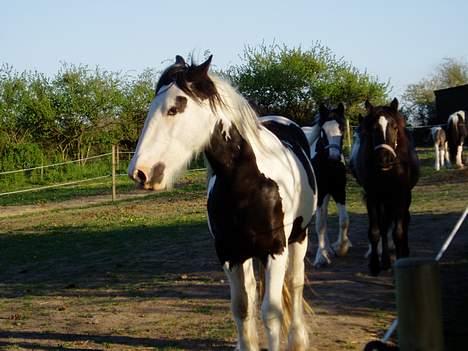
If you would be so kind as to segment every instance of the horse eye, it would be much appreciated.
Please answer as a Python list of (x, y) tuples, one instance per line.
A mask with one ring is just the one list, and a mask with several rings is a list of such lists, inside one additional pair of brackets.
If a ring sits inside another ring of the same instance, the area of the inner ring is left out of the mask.
[(176, 115), (177, 113), (178, 112), (176, 107), (172, 107), (168, 110), (167, 115), (172, 116)]

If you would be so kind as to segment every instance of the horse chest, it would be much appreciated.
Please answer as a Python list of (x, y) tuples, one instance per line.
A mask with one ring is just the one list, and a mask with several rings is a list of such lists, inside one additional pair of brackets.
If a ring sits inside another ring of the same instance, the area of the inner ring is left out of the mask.
[(232, 265), (243, 263), (248, 258), (255, 257), (266, 260), (269, 255), (282, 253), (286, 244), (286, 239), (283, 220), (284, 214), (277, 184), (261, 175), (253, 178), (234, 181), (219, 177), (212, 183), (208, 198), (208, 212), (210, 229), (215, 239), (216, 252), (221, 263), (228, 262)]

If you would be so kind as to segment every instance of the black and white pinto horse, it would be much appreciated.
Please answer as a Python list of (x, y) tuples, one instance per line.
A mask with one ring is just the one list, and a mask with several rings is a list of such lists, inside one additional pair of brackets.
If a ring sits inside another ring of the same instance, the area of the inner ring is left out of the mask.
[(465, 111), (461, 110), (450, 115), (448, 119), (447, 126), (447, 137), (449, 156), (451, 162), (455, 167), (460, 168), (464, 168), (463, 157), (463, 146), (465, 139), (468, 135), (467, 127), (466, 124)]
[(315, 223), (318, 240), (318, 245), (314, 265), (316, 267), (331, 263), (330, 254), (330, 247), (327, 232), (328, 204), (330, 196), (335, 200), (339, 217), (339, 232), (337, 241), (332, 244), (331, 248), (337, 256), (345, 256), (351, 246), (351, 243), (348, 237), (349, 225), (349, 218), (346, 209), (346, 168), (342, 151), (345, 125), (344, 107), (341, 102), (336, 109), (329, 110), (327, 107), (321, 104), (319, 108), (319, 119), (317, 125), (310, 127), (303, 127), (309, 142), (312, 162), (317, 180), (318, 192), (318, 197), (316, 219)]
[(435, 165), (434, 167), (436, 171), (439, 171), (446, 163), (448, 167), (449, 162), (448, 149), (448, 145), (445, 131), (443, 127), (438, 126), (431, 128), (431, 134), (434, 145), (435, 153)]
[[(264, 294), (261, 311), (270, 350), (279, 350), (284, 311), (292, 309), (288, 337), (288, 349), (293, 350), (308, 350), (308, 337), (303, 312), (304, 260), (307, 248), (307, 228), (316, 209), (316, 187), (314, 173), (307, 154), (308, 143), (300, 127), (284, 117), (267, 117), (259, 119), (246, 100), (228, 82), (208, 73), (212, 57), (200, 65), (189, 65), (178, 55), (176, 62), (165, 70), (160, 79), (128, 171), (130, 177), (147, 189), (158, 189), (170, 186), (197, 152), (203, 152), (207, 160), (208, 174), (208, 224), (215, 243), (216, 252), (230, 283), (232, 311), (238, 332), (238, 350), (259, 350), (256, 326), (256, 284), (252, 258), (258, 258), (264, 265)], [(289, 289), (291, 306), (284, 306), (283, 288)]]
[[(358, 182), (364, 189), (369, 221), (368, 235), (371, 246), (371, 250), (369, 266), (371, 274), (376, 275), (383, 269), (389, 269), (391, 265), (387, 234), (389, 228), (393, 225), (393, 240), (395, 244), (397, 258), (409, 256), (408, 235), (408, 229), (410, 218), (411, 191), (419, 179), (419, 161), (410, 135), (405, 126), (405, 120), (398, 110), (398, 100), (394, 99), (389, 106), (373, 106), (366, 100), (367, 116), (363, 118), (359, 128), (359, 135), (353, 147), (351, 157), (351, 169)], [(378, 251), (378, 246), (380, 239), (382, 243), (382, 254), (380, 263)]]

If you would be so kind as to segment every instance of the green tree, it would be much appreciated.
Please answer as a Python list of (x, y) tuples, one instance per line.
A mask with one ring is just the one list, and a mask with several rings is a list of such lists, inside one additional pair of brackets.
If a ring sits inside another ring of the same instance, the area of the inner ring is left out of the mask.
[(108, 150), (110, 145), (118, 140), (118, 126), (124, 98), (121, 90), (122, 79), (118, 73), (103, 71), (97, 68), (93, 71), (86, 66), (64, 65), (55, 77), (52, 83), (54, 91), (54, 105), (56, 112), (55, 122), (57, 126), (56, 137), (57, 145), (64, 159), (68, 155), (80, 158), (85, 157), (89, 154), (93, 146), (100, 145), (101, 149)]
[(342, 101), (347, 109), (347, 116), (354, 122), (357, 118), (358, 113), (363, 112), (362, 102), (369, 98), (376, 103), (384, 102), (387, 98), (389, 87), (389, 83), (382, 83), (365, 72), (361, 72), (343, 59), (335, 56), (330, 49), (316, 42), (310, 49), (305, 50), (300, 47), (289, 48), (285, 45), (272, 44), (268, 45), (262, 44), (257, 47), (246, 47), (243, 54), (241, 64), (228, 69), (227, 74), (238, 87), (241, 93), (258, 106), (261, 113), (271, 113), (284, 115), (301, 123), (308, 123), (315, 114), (320, 103), (335, 105)]
[(437, 67), (434, 73), (428, 78), (423, 79), (417, 83), (408, 85), (403, 96), (404, 103), (404, 107), (408, 115), (413, 122), (420, 125), (436, 123), (437, 121), (434, 90), (442, 89), (461, 85), (468, 84), (468, 63), (462, 60), (458, 60), (453, 58), (445, 58)]

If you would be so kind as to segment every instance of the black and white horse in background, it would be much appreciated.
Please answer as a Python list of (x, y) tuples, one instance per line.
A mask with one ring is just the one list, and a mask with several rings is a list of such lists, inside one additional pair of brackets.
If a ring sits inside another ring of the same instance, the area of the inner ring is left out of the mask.
[[(411, 191), (419, 179), (419, 162), (411, 136), (405, 126), (405, 120), (398, 110), (398, 100), (394, 99), (389, 106), (375, 106), (366, 101), (367, 114), (363, 119), (359, 127), (358, 141), (353, 145), (350, 164), (354, 175), (359, 183), (364, 189), (369, 221), (368, 235), (371, 246), (371, 250), (369, 266), (371, 274), (376, 275), (383, 269), (390, 269), (391, 263), (388, 247), (387, 233), (393, 224), (393, 240), (395, 244), (397, 258), (409, 256), (408, 235), (408, 229), (410, 218)], [(378, 251), (378, 246), (380, 239), (382, 243), (382, 255), (380, 261)]]
[(463, 146), (465, 139), (468, 135), (467, 127), (466, 124), (465, 111), (461, 110), (450, 115), (448, 119), (447, 126), (447, 137), (449, 156), (451, 162), (454, 167), (460, 168), (464, 168), (463, 157)]
[(348, 235), (349, 227), (349, 218), (346, 209), (346, 168), (342, 151), (345, 126), (344, 106), (341, 102), (336, 109), (329, 110), (325, 105), (321, 104), (319, 108), (319, 117), (318, 124), (312, 127), (303, 127), (310, 144), (311, 157), (317, 181), (318, 191), (318, 197), (316, 218), (315, 223), (318, 241), (318, 246), (313, 266), (317, 267), (331, 263), (330, 254), (330, 247), (327, 233), (328, 203), (331, 195), (336, 204), (339, 218), (339, 232), (337, 240), (331, 246), (331, 248), (337, 256), (345, 256), (351, 246)]
[(448, 146), (446, 135), (444, 128), (438, 126), (431, 128), (431, 136), (433, 141), (435, 152), (435, 167), (434, 165), (435, 170), (439, 171), (445, 164), (449, 165)]
[[(307, 249), (307, 229), (316, 208), (316, 184), (312, 166), (308, 157), (308, 143), (300, 127), (284, 117), (267, 117), (259, 119), (246, 100), (227, 82), (209, 73), (211, 57), (201, 65), (189, 65), (178, 55), (175, 63), (166, 69), (160, 78), (128, 172), (130, 177), (147, 189), (157, 189), (170, 186), (197, 152), (203, 152), (207, 160), (208, 174), (208, 227), (214, 239), (217, 255), (229, 280), (231, 293), (231, 305), (238, 332), (238, 350), (259, 350), (256, 323), (257, 300), (253, 258), (258, 258), (265, 268), (263, 276), (265, 290), (261, 309), (270, 351), (278, 351), (284, 311), (291, 310), (288, 343), (289, 350), (308, 350), (308, 335), (303, 314), (304, 259)], [(283, 304), (284, 287), (290, 291), (289, 307)]]

